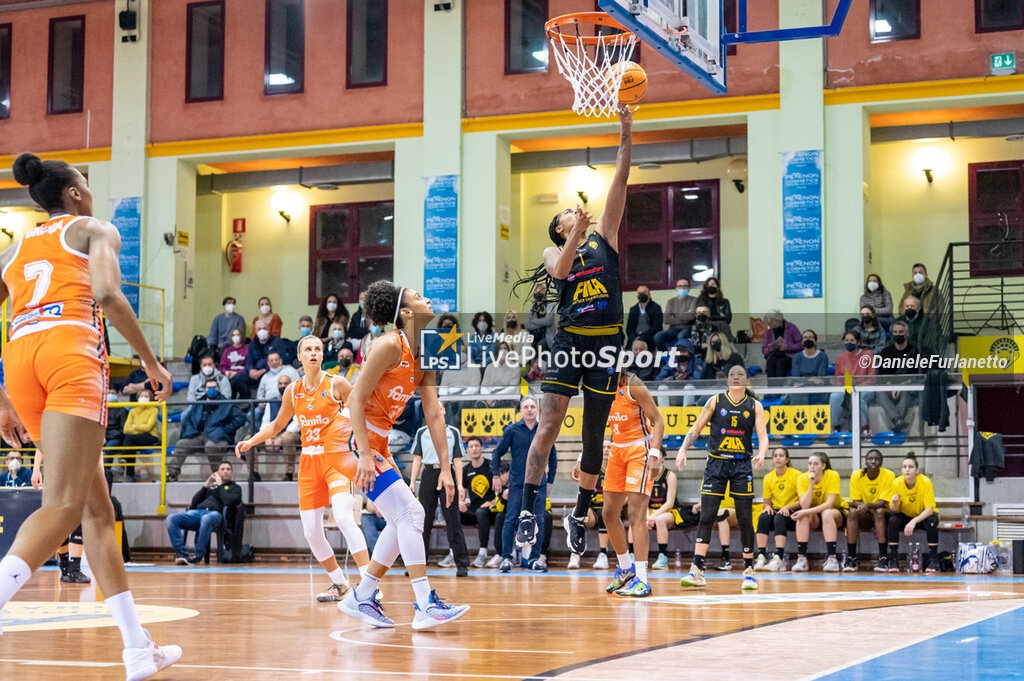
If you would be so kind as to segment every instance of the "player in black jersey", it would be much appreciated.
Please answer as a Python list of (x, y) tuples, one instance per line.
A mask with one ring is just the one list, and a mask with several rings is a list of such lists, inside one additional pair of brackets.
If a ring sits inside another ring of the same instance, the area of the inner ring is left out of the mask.
[(621, 346), (622, 296), (618, 257), (618, 233), (624, 212), (631, 155), (632, 113), (624, 106), (620, 111), (621, 132), (614, 177), (608, 189), (604, 212), (595, 230), (587, 233), (593, 218), (580, 207), (565, 209), (556, 215), (549, 226), (549, 236), (555, 245), (544, 250), (544, 262), (528, 277), (517, 282), (516, 286), (529, 284), (531, 292), (537, 283), (545, 283), (550, 300), (558, 302), (559, 327), (550, 348), (551, 358), (541, 388), (546, 395), (541, 406), (540, 424), (529, 451), (522, 509), (515, 539), (519, 547), (531, 546), (536, 540), (537, 526), (531, 505), (544, 476), (548, 452), (556, 440), (570, 400), (583, 386), (582, 447), (581, 470), (577, 502), (566, 523), (568, 533), (567, 544), (573, 554), (585, 552), (587, 535), (586, 519), (601, 466), (604, 433), (618, 384), (617, 360)]
[[(686, 465), (686, 452), (707, 424), (710, 430), (707, 449), (708, 455), (701, 491), (701, 512), (694, 552), (694, 562), (689, 573), (680, 581), (683, 586), (704, 586), (705, 557), (720, 505), (728, 487), (734, 499), (743, 548), (744, 569), (742, 588), (746, 590), (758, 588), (753, 567), (755, 536), (752, 513), (754, 491), (752, 465), (760, 469), (769, 446), (764, 408), (749, 389), (746, 371), (743, 366), (735, 366), (727, 373), (728, 390), (709, 399), (698, 418), (687, 434), (676, 460), (677, 469)], [(753, 458), (752, 436), (756, 428), (758, 439), (758, 452)]]

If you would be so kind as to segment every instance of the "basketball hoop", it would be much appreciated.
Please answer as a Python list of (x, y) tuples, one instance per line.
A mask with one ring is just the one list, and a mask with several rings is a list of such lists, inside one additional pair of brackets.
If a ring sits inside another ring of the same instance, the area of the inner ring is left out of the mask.
[[(579, 115), (599, 117), (615, 115), (620, 106), (618, 97), (624, 71), (615, 68), (616, 63), (630, 59), (636, 43), (636, 36), (605, 12), (582, 12), (552, 18), (545, 25), (545, 30), (550, 40), (551, 48), (559, 71), (572, 85), (574, 93), (573, 111)], [(593, 35), (581, 35), (580, 26), (594, 26)], [(601, 28), (618, 29), (615, 33), (602, 33)]]

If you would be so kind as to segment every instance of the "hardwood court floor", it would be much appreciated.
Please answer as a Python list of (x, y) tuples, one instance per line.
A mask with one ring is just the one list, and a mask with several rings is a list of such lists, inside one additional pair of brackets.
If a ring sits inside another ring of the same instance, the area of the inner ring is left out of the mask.
[[(431, 570), (431, 583), (448, 601), (473, 605), (460, 621), (424, 633), (410, 630), (412, 589), (399, 569), (382, 581), (385, 605), (398, 626), (393, 630), (374, 630), (339, 613), (332, 604), (315, 604), (312, 597), (327, 584), (320, 571), (266, 567), (218, 568), (131, 568), (132, 590), (154, 640), (182, 645), (183, 661), (155, 678), (180, 680), (391, 679), (642, 679), (646, 680), (860, 678), (863, 665), (879, 664), (866, 679), (907, 678), (907, 670), (885, 672), (886, 655), (950, 636), (956, 639), (929, 658), (927, 651), (914, 655), (912, 667), (918, 678), (1007, 678), (998, 671), (1002, 655), (1016, 659), (1024, 608), (1024, 578), (887, 575), (762, 575), (757, 593), (741, 593), (739, 573), (711, 574), (706, 589), (685, 591), (678, 584), (678, 572), (652, 574), (655, 598), (637, 602), (609, 597), (603, 591), (612, 573), (555, 569), (546, 575), (473, 569), (469, 578), (455, 579), (453, 570)], [(60, 585), (56, 570), (39, 571), (10, 605), (0, 645), (0, 679), (122, 679), (119, 635), (91, 588)]]

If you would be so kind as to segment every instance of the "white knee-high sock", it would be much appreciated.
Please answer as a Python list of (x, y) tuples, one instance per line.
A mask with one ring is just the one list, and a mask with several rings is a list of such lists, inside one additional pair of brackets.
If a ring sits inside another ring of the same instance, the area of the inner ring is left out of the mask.
[(424, 577), (411, 580), (411, 584), (413, 588), (417, 605), (421, 611), (425, 611), (429, 604), (431, 590), (428, 579), (425, 575)]
[(32, 573), (27, 563), (19, 557), (9, 554), (0, 561), (0, 608), (7, 604), (17, 592), (30, 578)]
[(106, 598), (105, 601), (121, 633), (125, 648), (139, 648), (148, 646), (150, 640), (140, 623), (131, 592), (126, 591), (119, 594)]

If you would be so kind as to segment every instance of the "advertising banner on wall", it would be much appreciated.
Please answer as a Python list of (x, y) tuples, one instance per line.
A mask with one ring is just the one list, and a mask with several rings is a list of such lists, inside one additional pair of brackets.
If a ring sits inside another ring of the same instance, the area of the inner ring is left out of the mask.
[[(119, 259), (122, 281), (140, 284), (141, 252), (141, 197), (127, 197), (118, 199), (112, 199), (111, 222), (119, 231), (121, 239), (121, 246)], [(134, 286), (121, 286), (136, 315), (139, 316), (139, 288)]]
[(785, 298), (822, 298), (823, 273), (822, 262), (822, 150), (811, 150), (783, 153), (783, 281)]
[(424, 217), (424, 296), (431, 299), (434, 310), (438, 312), (455, 311), (457, 302), (458, 235), (458, 175), (442, 175), (426, 178), (426, 189)]

